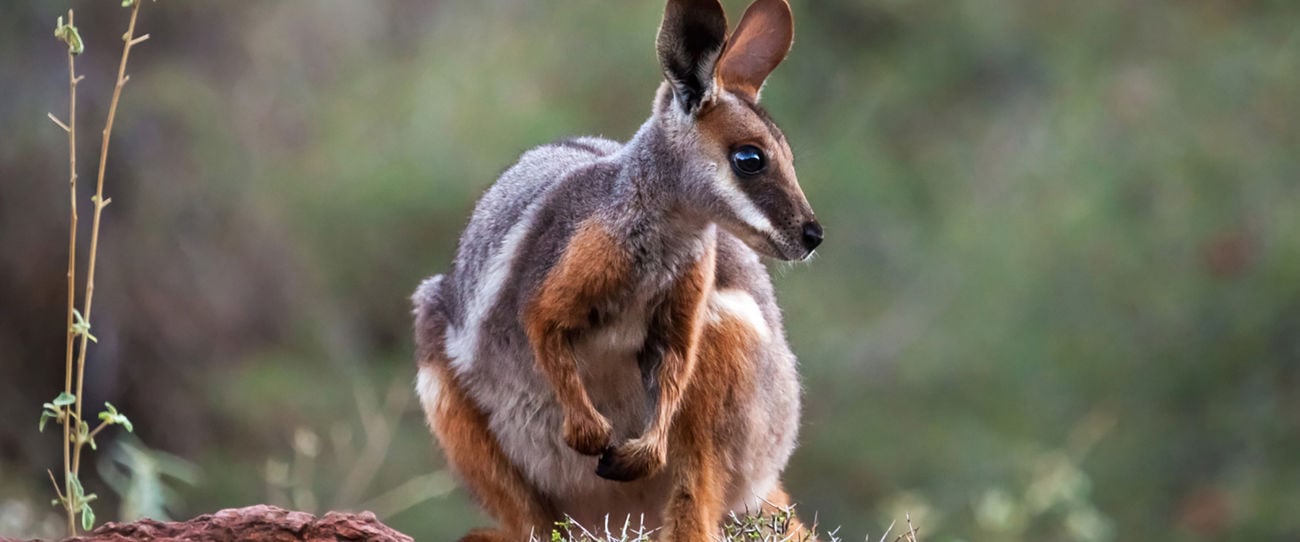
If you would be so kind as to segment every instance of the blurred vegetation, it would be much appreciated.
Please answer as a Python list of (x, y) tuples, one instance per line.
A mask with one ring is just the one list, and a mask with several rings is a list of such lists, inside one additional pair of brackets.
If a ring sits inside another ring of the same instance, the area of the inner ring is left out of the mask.
[[(801, 181), (829, 237), (813, 264), (773, 267), (792, 343), (801, 360), (807, 390), (802, 441), (785, 478), (802, 511), (855, 540), (911, 513), (926, 540), (1289, 540), (1300, 537), (1300, 82), (1300, 5), (1286, 0), (796, 1), (796, 46), (763, 95), (795, 148)], [(659, 75), (652, 48), (661, 2), (367, 2), (166, 2), (143, 18), (154, 39), (135, 56), (109, 168), (118, 202), (106, 211), (95, 328), (101, 347), (91, 353), (88, 402), (111, 401), (131, 413), (143, 443), (183, 458), (185, 483), (170, 483), (165, 510), (179, 517), (258, 501), (310, 508), (387, 506), (386, 522), (422, 540), (444, 540), (486, 521), (448, 481), (408, 390), (413, 377), (407, 296), (422, 277), (445, 270), (474, 200), (523, 149), (558, 137), (586, 133), (626, 139), (644, 119)], [(63, 50), (48, 34), (65, 4), (33, 0), (0, 5), (0, 341), (0, 527), (6, 536), (40, 532), (56, 444), (36, 435), (33, 408), (60, 388), (66, 188), (63, 136), (43, 116), (66, 105)], [(73, 2), (88, 50), (110, 49), (122, 10), (113, 3)], [(105, 112), (112, 56), (83, 57), (83, 118), (91, 127)], [(745, 3), (727, 0), (734, 22)], [(87, 489), (112, 494), (101, 478)]]

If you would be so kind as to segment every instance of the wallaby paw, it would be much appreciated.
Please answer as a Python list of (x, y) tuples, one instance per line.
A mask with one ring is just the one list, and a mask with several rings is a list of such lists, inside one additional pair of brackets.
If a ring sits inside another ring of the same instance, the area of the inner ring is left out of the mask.
[(612, 447), (601, 454), (595, 473), (600, 477), (611, 480), (627, 482), (647, 477), (658, 472), (666, 464), (666, 449), (662, 446), (657, 446), (650, 442), (640, 439), (632, 439), (616, 447)]
[(566, 416), (564, 421), (563, 436), (565, 443), (574, 450), (584, 455), (593, 456), (602, 454), (610, 445), (612, 426), (603, 416), (598, 413), (593, 412), (594, 417), (580, 417)]

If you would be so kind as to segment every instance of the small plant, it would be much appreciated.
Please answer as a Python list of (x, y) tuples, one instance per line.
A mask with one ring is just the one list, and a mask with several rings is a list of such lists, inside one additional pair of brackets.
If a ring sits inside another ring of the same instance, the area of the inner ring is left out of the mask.
[[(723, 525), (721, 538), (713, 538), (722, 542), (806, 542), (820, 540), (828, 542), (839, 542), (838, 529), (819, 533), (816, 523), (805, 529), (797, 523), (793, 505), (780, 506), (768, 503), (770, 506), (759, 512), (741, 515), (733, 512)], [(646, 528), (643, 516), (634, 524), (631, 517), (625, 518), (620, 526), (612, 527), (608, 515), (602, 528), (592, 529), (566, 516), (565, 520), (556, 522), (550, 533), (549, 542), (649, 542), (659, 529)], [(908, 516), (908, 531), (895, 538), (892, 542), (920, 542)], [(887, 542), (892, 525), (881, 537), (879, 542)], [(535, 533), (531, 538), (531, 542), (543, 542)]]
[[(729, 521), (723, 526), (724, 540), (763, 542), (806, 542), (815, 540), (814, 532), (804, 532), (800, 529), (794, 528), (794, 506), (782, 506), (766, 513), (752, 514), (742, 516), (732, 513)], [(830, 533), (830, 539), (835, 542), (834, 533)]]
[[(556, 522), (550, 536), (550, 542), (650, 542), (651, 536), (659, 529), (649, 529), (644, 526), (644, 517), (640, 517), (636, 526), (632, 526), (632, 518), (629, 516), (625, 518), (620, 528), (611, 528), (609, 522), (610, 518), (606, 515), (603, 534), (597, 535), (570, 517), (566, 516), (565, 520)], [(533, 542), (540, 542), (538, 538), (532, 537)]]
[(82, 530), (89, 530), (94, 526), (95, 517), (91, 504), (97, 499), (95, 494), (86, 492), (79, 478), (82, 452), (85, 445), (97, 449), (95, 437), (110, 425), (119, 425), (129, 432), (134, 430), (130, 420), (112, 405), (105, 402), (105, 410), (98, 414), (98, 422), (93, 429), (84, 416), (83, 397), (85, 366), (88, 342), (98, 342), (90, 332), (99, 236), (102, 211), (112, 200), (104, 197), (104, 180), (110, 139), (121, 91), (129, 79), (125, 72), (130, 50), (150, 37), (146, 34), (136, 38), (135, 29), (141, 5), (141, 0), (123, 0), (122, 6), (131, 9), (116, 81), (102, 137), (96, 192), (90, 201), (94, 206), (87, 272), (81, 310), (76, 309), (76, 269), (78, 213), (77, 204), (76, 94), (78, 85), (83, 78), (76, 73), (75, 58), (84, 52), (84, 44), (74, 21), (74, 12), (69, 10), (66, 25), (60, 16), (53, 35), (68, 46), (69, 108), (68, 122), (64, 123), (51, 113), (48, 117), (67, 133), (69, 142), (70, 202), (67, 321), (64, 390), (50, 402), (44, 404), (38, 427), (42, 432), (49, 421), (54, 420), (63, 427), (63, 485), (59, 484), (53, 472), (49, 473), (58, 497), (52, 504), (62, 505), (66, 513), (68, 536), (77, 535), (78, 515)]

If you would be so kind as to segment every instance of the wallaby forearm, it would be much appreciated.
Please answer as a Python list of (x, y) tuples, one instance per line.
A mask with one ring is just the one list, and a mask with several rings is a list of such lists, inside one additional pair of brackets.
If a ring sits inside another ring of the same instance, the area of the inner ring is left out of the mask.
[(579, 376), (578, 363), (573, 347), (576, 338), (591, 328), (591, 313), (600, 311), (607, 301), (619, 293), (627, 275), (628, 259), (604, 227), (594, 221), (587, 221), (578, 227), (556, 266), (549, 272), (526, 313), (526, 331), (533, 349), (536, 365), (554, 389), (564, 414), (564, 439), (569, 446), (586, 455), (598, 455), (610, 445), (611, 424), (595, 408)]
[(713, 287), (716, 261), (716, 247), (710, 243), (701, 259), (696, 262), (688, 273), (673, 284), (664, 302), (657, 310), (651, 324), (650, 337), (659, 342), (651, 351), (663, 353), (657, 363), (649, 362), (641, 369), (652, 373), (648, 390), (655, 404), (654, 414), (642, 436), (619, 445), (602, 455), (597, 472), (602, 477), (618, 480), (632, 480), (655, 474), (666, 462), (669, 429), (681, 405), (682, 398), (696, 367), (698, 346), (702, 330), (706, 297)]

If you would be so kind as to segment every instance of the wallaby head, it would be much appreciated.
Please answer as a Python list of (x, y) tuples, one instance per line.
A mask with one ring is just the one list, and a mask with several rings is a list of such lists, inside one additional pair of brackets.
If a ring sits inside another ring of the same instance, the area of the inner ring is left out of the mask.
[(657, 51), (666, 80), (655, 103), (654, 120), (668, 137), (681, 170), (678, 186), (685, 194), (684, 204), (729, 231), (759, 253), (785, 260), (805, 260), (823, 240), (823, 232), (797, 180), (792, 153), (783, 133), (758, 105), (760, 91), (767, 77), (786, 56), (793, 40), (792, 14), (787, 0), (756, 0), (746, 11), (734, 33), (728, 39), (726, 16), (718, 0), (669, 0), (657, 40)]

